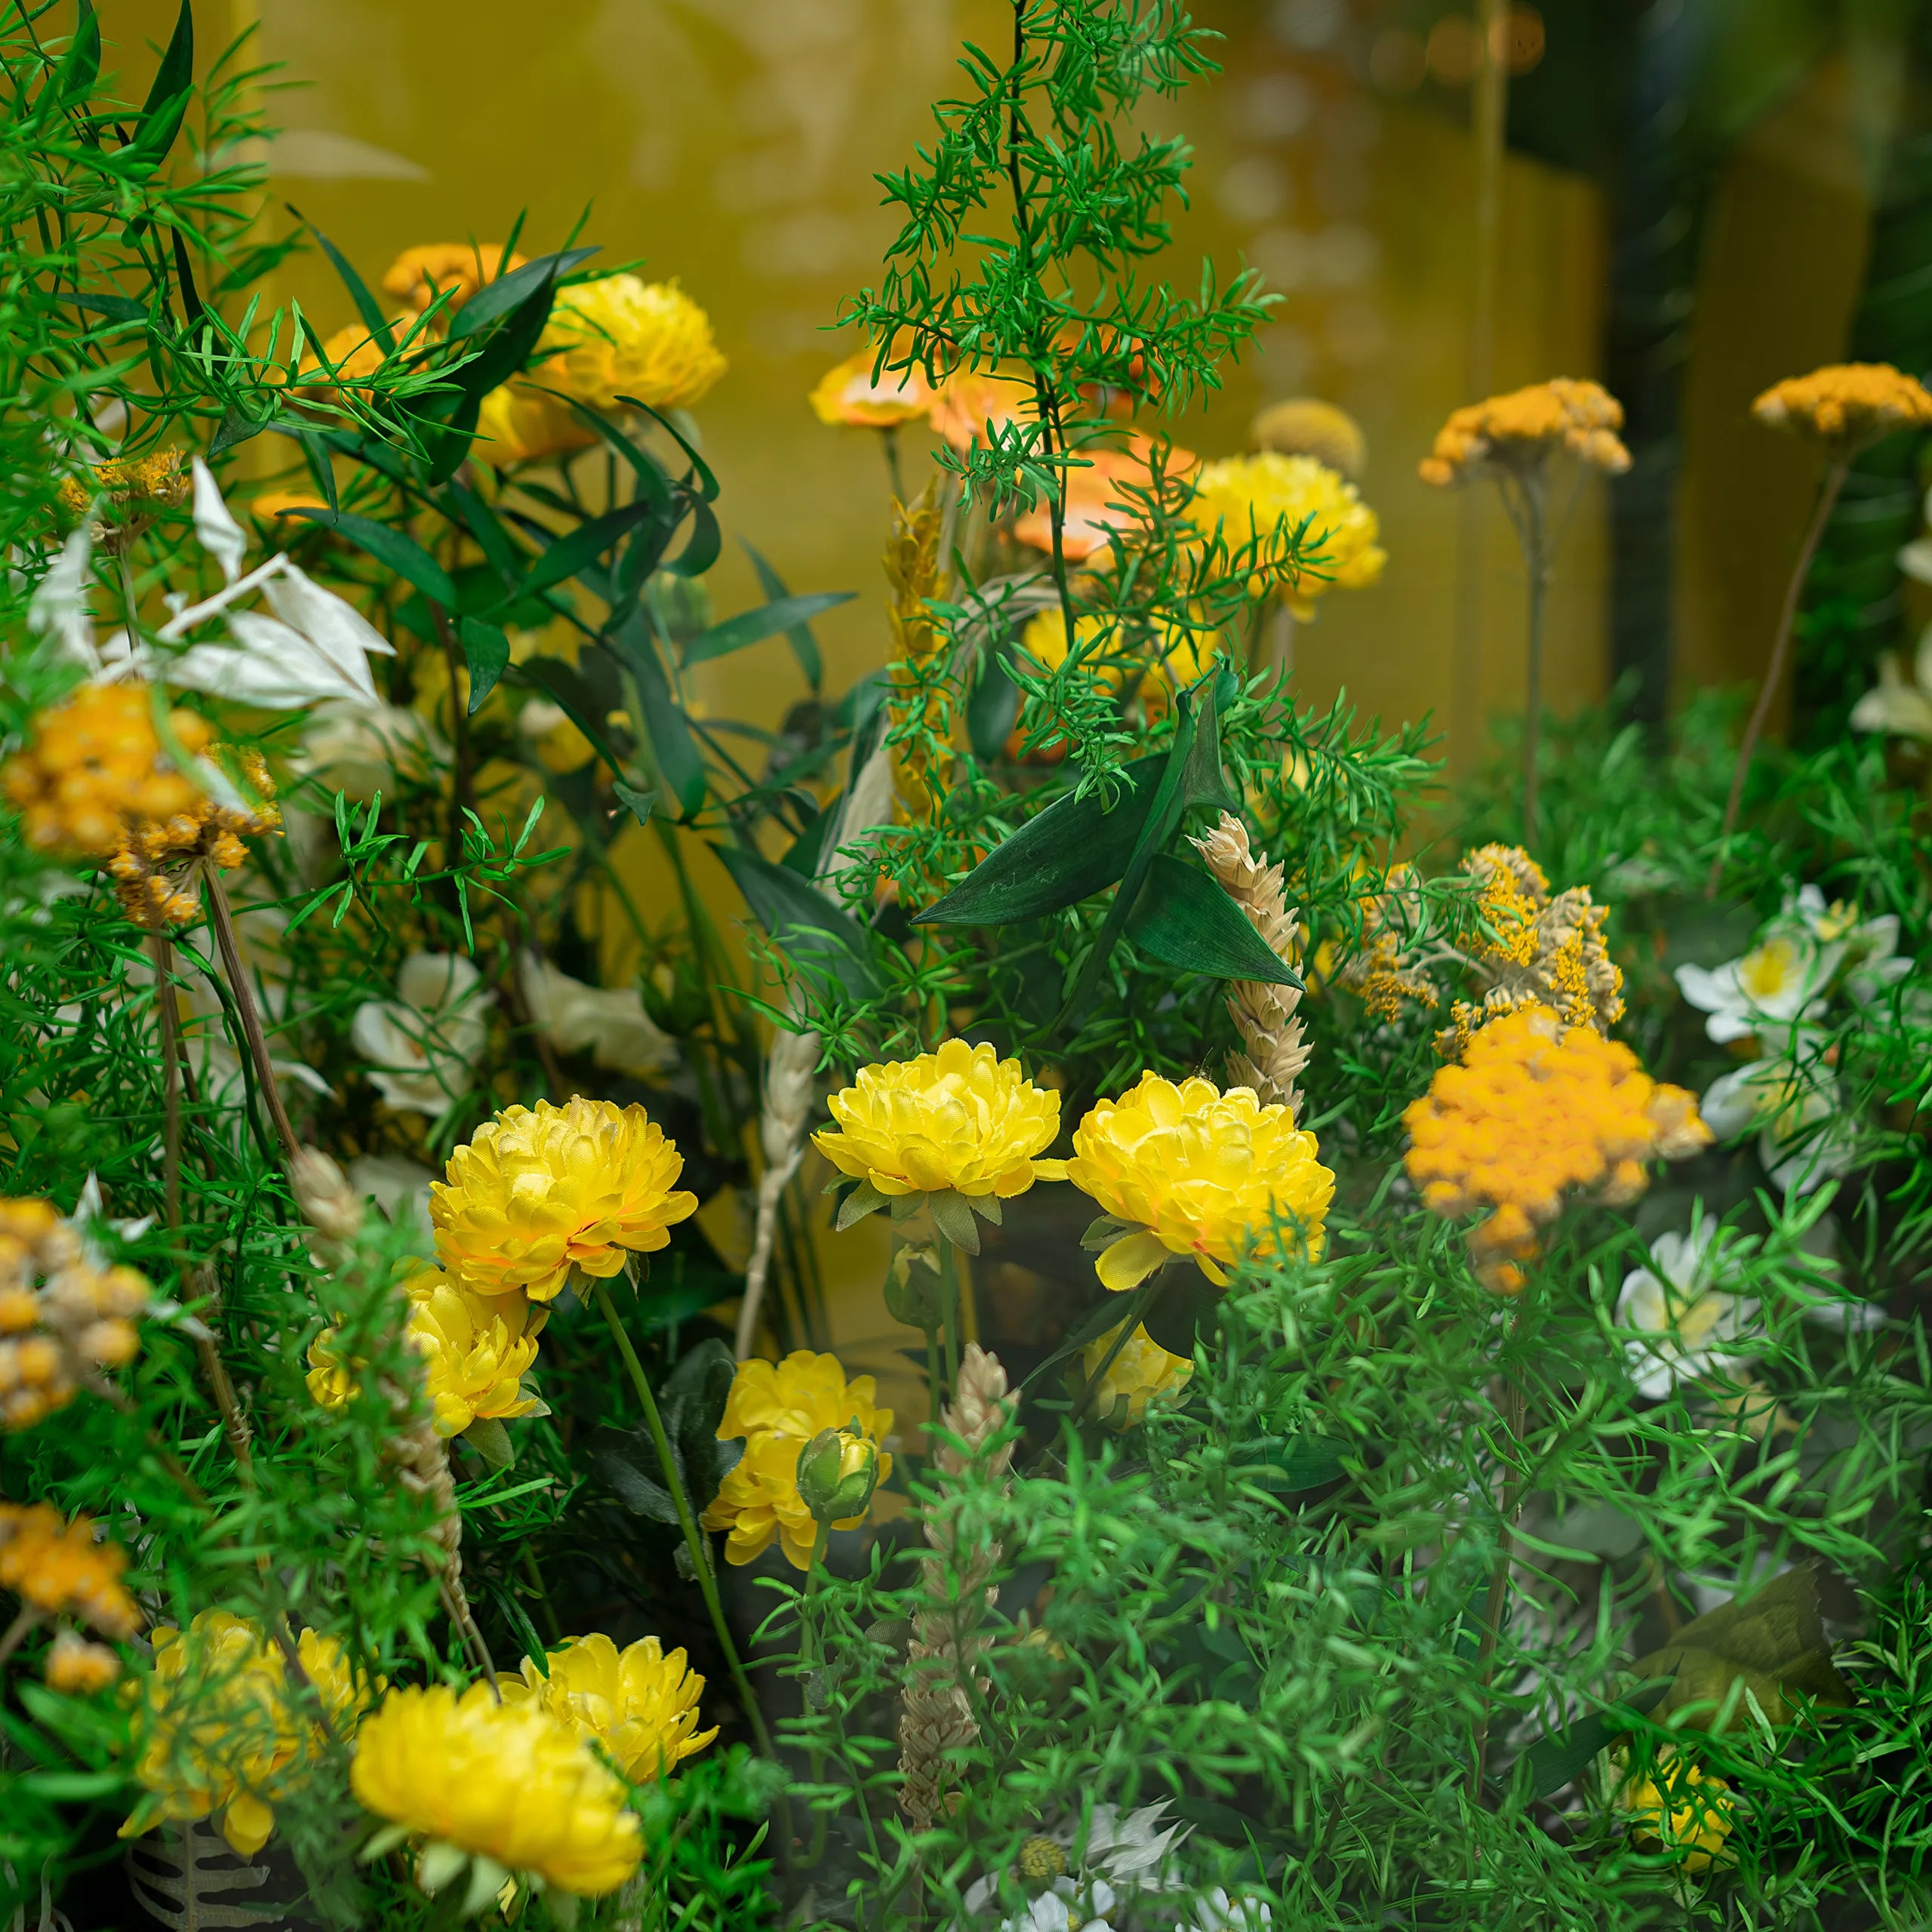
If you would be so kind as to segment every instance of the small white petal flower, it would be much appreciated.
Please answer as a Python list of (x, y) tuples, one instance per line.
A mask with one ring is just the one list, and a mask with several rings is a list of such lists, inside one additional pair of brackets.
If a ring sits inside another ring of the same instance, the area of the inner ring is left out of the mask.
[(534, 1023), (558, 1052), (570, 1055), (592, 1049), (596, 1065), (605, 1069), (641, 1074), (664, 1069), (676, 1063), (675, 1044), (648, 1019), (635, 986), (601, 989), (573, 978), (534, 953), (526, 950), (521, 957), (519, 977), (523, 997)]
[(1197, 1901), (1193, 1921), (1183, 1932), (1268, 1932), (1272, 1925), (1272, 1909), (1267, 1900), (1246, 1893), (1232, 1900), (1224, 1888), (1217, 1886)]
[(91, 524), (86, 519), (66, 539), (60, 554), (35, 590), (28, 605), (27, 621), (31, 631), (46, 638), (55, 657), (97, 673), (103, 661), (95, 647), (93, 623), (86, 605), (92, 546)]
[(1760, 1134), (1758, 1155), (1774, 1186), (1803, 1195), (1857, 1165), (1860, 1151), (1856, 1124), (1845, 1113), (1841, 1092), (1817, 1048), (1816, 1036), (1794, 1028), (1789, 1053), (1767, 1057), (1718, 1078), (1699, 1103), (1700, 1114), (1719, 1140), (1732, 1140), (1755, 1129)]
[(1665, 1233), (1651, 1243), (1651, 1266), (1629, 1272), (1622, 1285), (1615, 1317), (1620, 1326), (1641, 1332), (1626, 1345), (1626, 1354), (1638, 1392), (1651, 1400), (1663, 1398), (1678, 1381), (1702, 1375), (1720, 1360), (1741, 1364), (1749, 1354), (1731, 1346), (1749, 1334), (1756, 1321), (1758, 1304), (1729, 1292), (1722, 1284), (1736, 1279), (1736, 1269), (1717, 1247), (1715, 1224), (1700, 1220), (1687, 1233)]
[(225, 504), (214, 478), (198, 455), (192, 461), (193, 496), (192, 515), (197, 535), (204, 549), (216, 559), (226, 582), (232, 584), (236, 580), (247, 550), (247, 538)]
[(1676, 978), (1686, 1001), (1707, 1014), (1706, 1033), (1713, 1041), (1725, 1043), (1792, 1024), (1810, 1015), (1819, 1004), (1840, 960), (1842, 944), (1823, 947), (1802, 924), (1794, 922), (1775, 927), (1749, 952), (1712, 971), (1687, 964), (1677, 968)]
[(389, 1106), (435, 1118), (469, 1088), (473, 1069), (488, 1041), (485, 1011), (494, 995), (479, 989), (480, 972), (468, 958), (452, 954), (418, 952), (408, 957), (398, 975), (395, 1001), (365, 1002), (358, 1008), (352, 1023), (352, 1043), (372, 1067), (371, 1077)]

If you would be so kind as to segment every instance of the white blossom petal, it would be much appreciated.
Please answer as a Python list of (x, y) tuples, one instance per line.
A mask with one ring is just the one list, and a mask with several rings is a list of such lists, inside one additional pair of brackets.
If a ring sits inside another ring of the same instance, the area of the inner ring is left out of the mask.
[(197, 535), (204, 549), (217, 560), (227, 583), (235, 583), (248, 549), (247, 537), (226, 506), (215, 480), (204, 461), (198, 455), (192, 462), (193, 494), (193, 518)]
[(86, 594), (89, 585), (92, 540), (91, 523), (86, 519), (67, 537), (59, 555), (33, 592), (28, 608), (27, 620), (30, 630), (46, 638), (56, 658), (78, 665), (91, 673), (101, 669), (101, 660), (94, 645), (92, 620), (87, 608)]

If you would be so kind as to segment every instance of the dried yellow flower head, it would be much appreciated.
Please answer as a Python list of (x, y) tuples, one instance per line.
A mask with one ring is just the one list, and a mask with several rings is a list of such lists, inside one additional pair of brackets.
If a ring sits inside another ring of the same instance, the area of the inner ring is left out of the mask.
[(681, 1647), (666, 1656), (654, 1635), (633, 1643), (620, 1652), (610, 1638), (600, 1633), (574, 1639), (546, 1653), (544, 1672), (526, 1657), (518, 1676), (500, 1673), (497, 1681), (506, 1703), (535, 1703), (573, 1729), (580, 1738), (598, 1744), (632, 1783), (645, 1783), (668, 1774), (715, 1739), (717, 1727), (698, 1733), (699, 1701), (706, 1680), (688, 1669), (686, 1654)]
[(1457, 409), (1437, 435), (1431, 455), (1420, 465), (1422, 480), (1438, 488), (1457, 485), (1485, 474), (1539, 468), (1558, 448), (1566, 449), (1583, 464), (1608, 473), (1620, 473), (1629, 467), (1630, 455), (1617, 433), (1623, 423), (1623, 405), (1595, 382), (1557, 378)]
[[(775, 1540), (781, 1540), (784, 1555), (795, 1568), (808, 1570), (816, 1546), (818, 1526), (798, 1486), (800, 1450), (823, 1431), (852, 1429), (878, 1444), (891, 1430), (894, 1412), (875, 1406), (875, 1384), (869, 1375), (848, 1380), (836, 1357), (797, 1350), (777, 1364), (756, 1358), (740, 1364), (717, 1433), (721, 1441), (744, 1437), (746, 1448), (703, 1515), (704, 1527), (728, 1531), (727, 1561), (737, 1565), (751, 1562)], [(881, 1450), (878, 1457), (877, 1480), (882, 1482), (891, 1472), (892, 1458)], [(856, 1527), (863, 1518), (854, 1517), (833, 1524), (838, 1528)]]
[(57, 493), (62, 507), (76, 519), (85, 516), (98, 498), (106, 497), (114, 508), (124, 511), (139, 503), (177, 508), (188, 500), (190, 485), (180, 451), (162, 448), (139, 457), (114, 459), (89, 466), (86, 478), (69, 477), (62, 481)]
[(728, 366), (716, 346), (709, 318), (675, 282), (647, 284), (635, 275), (622, 273), (560, 290), (539, 346), (549, 357), (537, 373), (537, 380), (595, 408), (614, 409), (627, 396), (657, 410), (691, 408), (709, 392)]
[(49, 1688), (68, 1695), (91, 1696), (113, 1684), (122, 1673), (121, 1659), (108, 1647), (86, 1641), (72, 1630), (59, 1631), (50, 1647), (45, 1667), (44, 1677)]
[(528, 1873), (568, 1894), (599, 1897), (617, 1890), (635, 1874), (643, 1852), (639, 1819), (626, 1808), (626, 1787), (571, 1724), (531, 1698), (498, 1702), (491, 1686), (478, 1684), (459, 1694), (447, 1686), (393, 1690), (360, 1727), (351, 1774), (351, 1790), (364, 1807), (406, 1834), (426, 1840), (425, 1867), (439, 1845), (462, 1858), (485, 1858), (508, 1871)]
[(108, 865), (121, 904), (131, 921), (154, 930), (195, 918), (201, 910), (195, 889), (202, 879), (216, 872), (239, 869), (248, 856), (242, 839), (281, 831), (281, 818), (266, 762), (259, 752), (244, 749), (230, 757), (243, 783), (260, 801), (257, 806), (222, 804), (206, 798), (163, 819), (143, 816), (130, 821)]
[(1736, 1823), (1736, 1808), (1727, 1783), (1666, 1746), (1660, 1749), (1654, 1770), (1629, 1774), (1617, 1789), (1617, 1802), (1629, 1818), (1631, 1837), (1642, 1849), (1669, 1851), (1686, 1872), (1695, 1873), (1732, 1862), (1726, 1843)]
[(1118, 1292), (1131, 1289), (1174, 1257), (1192, 1257), (1211, 1282), (1224, 1285), (1231, 1268), (1269, 1241), (1276, 1228), (1312, 1259), (1319, 1257), (1335, 1176), (1318, 1161), (1316, 1137), (1298, 1128), (1287, 1106), (1260, 1104), (1251, 1090), (1236, 1086), (1225, 1093), (1198, 1076), (1176, 1084), (1150, 1072), (1118, 1100), (1100, 1100), (1077, 1128), (1066, 1176), (1119, 1226), (1097, 1257), (1096, 1270), (1104, 1287)]
[(1351, 414), (1334, 405), (1315, 398), (1294, 398), (1270, 405), (1256, 416), (1251, 427), (1251, 440), (1257, 449), (1283, 454), (1311, 457), (1351, 481), (1359, 481), (1367, 460), (1367, 440), (1360, 426)]
[[(65, 703), (35, 717), (31, 743), (0, 766), (0, 790), (20, 816), (28, 842), (43, 850), (104, 859), (122, 844), (128, 820), (162, 821), (206, 804), (199, 781), (172, 764), (155, 731), (148, 686), (131, 683), (84, 686)], [(170, 729), (190, 757), (202, 752), (213, 737), (212, 728), (195, 714), (177, 710), (170, 715)]]
[(877, 351), (868, 347), (854, 354), (829, 369), (810, 394), (809, 403), (820, 423), (835, 426), (894, 427), (928, 414), (937, 393), (919, 368), (881, 370), (875, 379)]
[(1654, 1158), (1683, 1158), (1711, 1140), (1689, 1092), (1651, 1081), (1627, 1046), (1607, 1040), (1590, 1026), (1566, 1026), (1549, 1008), (1531, 1005), (1488, 1021), (1470, 1039), (1460, 1063), (1444, 1066), (1404, 1116), (1411, 1141), (1405, 1164), (1427, 1208), (1445, 1217), (1487, 1214), (1466, 1238), (1484, 1284), (1498, 1294), (1515, 1294), (1526, 1280), (1521, 1265), (1539, 1252), (1539, 1230), (1556, 1218), (1570, 1190), (1610, 1205), (1633, 1201), (1648, 1185), (1644, 1164)]
[(1758, 396), (1752, 411), (1761, 423), (1815, 440), (1825, 447), (1835, 461), (1847, 462), (1866, 448), (1901, 429), (1932, 427), (1932, 395), (1919, 380), (1887, 364), (1850, 364), (1823, 367), (1804, 376), (1783, 380)]
[[(1387, 558), (1379, 543), (1379, 521), (1352, 482), (1312, 457), (1265, 452), (1208, 463), (1198, 475), (1188, 517), (1208, 535), (1219, 534), (1232, 552), (1258, 543), (1251, 591), (1279, 594), (1299, 620), (1312, 618), (1318, 600), (1332, 589), (1366, 587), (1379, 580)], [(1299, 531), (1307, 568), (1297, 569), (1289, 558), (1291, 542)]]
[[(1171, 1353), (1152, 1340), (1143, 1326), (1137, 1325), (1107, 1367), (1090, 1404), (1094, 1416), (1122, 1429), (1140, 1423), (1150, 1403), (1178, 1398), (1194, 1374), (1193, 1361)], [(1118, 1324), (1088, 1344), (1081, 1353), (1085, 1375), (1090, 1380), (1098, 1372), (1121, 1329)]]
[(669, 1228), (697, 1211), (696, 1196), (675, 1188), (684, 1164), (675, 1148), (641, 1106), (624, 1107), (578, 1096), (561, 1107), (546, 1101), (506, 1109), (450, 1156), (445, 1181), (431, 1186), (431, 1214), (438, 1260), (461, 1285), (485, 1297), (524, 1292), (534, 1301), (549, 1301), (564, 1289), (573, 1267), (592, 1277), (609, 1278), (622, 1270), (629, 1254), (654, 1252), (669, 1244)]
[(82, 1515), (66, 1521), (53, 1507), (43, 1504), (24, 1506), (0, 1503), (0, 1588), (15, 1593), (23, 1605), (44, 1617), (66, 1618), (87, 1623), (108, 1636), (125, 1641), (138, 1630), (141, 1620), (135, 1603), (121, 1582), (127, 1558), (119, 1546), (97, 1539), (92, 1522)]
[(485, 284), (525, 265), (525, 257), (512, 251), (506, 260), (503, 245), (465, 243), (417, 245), (403, 251), (385, 271), (381, 284), (383, 291), (416, 313), (425, 312), (441, 293), (453, 291), (448, 309), (458, 309)]
[(857, 1084), (833, 1096), (829, 1104), (837, 1127), (814, 1134), (813, 1143), (841, 1172), (863, 1180), (887, 1197), (952, 1189), (967, 1196), (1009, 1198), (1027, 1192), (1038, 1179), (1063, 1179), (1064, 1164), (1039, 1157), (1060, 1132), (1060, 1097), (1025, 1079), (1017, 1060), (1000, 1060), (991, 1046), (953, 1039), (912, 1060), (869, 1066), (859, 1071)]

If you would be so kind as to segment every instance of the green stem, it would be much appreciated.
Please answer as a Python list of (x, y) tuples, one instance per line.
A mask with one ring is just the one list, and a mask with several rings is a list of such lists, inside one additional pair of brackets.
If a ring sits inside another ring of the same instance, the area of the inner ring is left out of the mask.
[(880, 432), (891, 491), (895, 500), (903, 503), (905, 500), (905, 491), (900, 456), (897, 426), (894, 425), (881, 426)]
[(1540, 478), (1524, 481), (1524, 537), (1528, 577), (1527, 651), (1524, 779), (1524, 843), (1534, 851), (1539, 836), (1540, 757), (1543, 706), (1543, 665), (1546, 611), (1549, 572), (1543, 488)]
[(942, 1232), (934, 1229), (943, 1300), (946, 1358), (946, 1389), (949, 1392), (958, 1388), (960, 1357), (959, 1327), (960, 1292), (952, 1242)]
[(540, 1611), (546, 1630), (548, 1641), (552, 1644), (561, 1644), (564, 1639), (561, 1628), (535, 1558), (533, 1544), (527, 1539), (521, 1546), (522, 1567)]
[(776, 1754), (758, 1700), (729, 1629), (712, 1568), (710, 1552), (698, 1527), (654, 1398), (630, 1339), (619, 1317), (606, 1281), (595, 1281), (594, 1293), (639, 1399), (652, 1441), (718, 1644), (755, 1735), (761, 1755), (775, 1759)]
[(1494, 1673), (1495, 1654), (1505, 1620), (1509, 1576), (1513, 1561), (1515, 1525), (1522, 1507), (1524, 1486), (1514, 1464), (1526, 1424), (1526, 1404), (1522, 1389), (1512, 1377), (1503, 1377), (1499, 1410), (1504, 1428), (1507, 1458), (1501, 1510), (1501, 1539), (1485, 1601), (1476, 1663), (1478, 1682), (1484, 1706), (1477, 1721), (1472, 1746), (1469, 1789), (1471, 1801), (1480, 1801), (1484, 1776), (1489, 1733), (1488, 1694)]
[(256, 1068), (263, 1097), (285, 1157), (291, 1161), (299, 1149), (299, 1142), (283, 1103), (252, 989), (242, 958), (232, 912), (218, 872), (211, 872), (207, 878), (208, 912), (228, 976), (244, 1038), (242, 1044)]

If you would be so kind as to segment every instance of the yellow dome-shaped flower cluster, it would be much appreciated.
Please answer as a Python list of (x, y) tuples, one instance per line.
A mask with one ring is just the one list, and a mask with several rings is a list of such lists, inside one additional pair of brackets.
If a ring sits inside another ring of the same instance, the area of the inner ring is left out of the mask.
[(534, 1699), (499, 1701), (490, 1685), (478, 1684), (460, 1694), (445, 1686), (392, 1690), (360, 1727), (350, 1774), (352, 1793), (365, 1808), (412, 1835), (537, 1878), (567, 1894), (599, 1897), (617, 1890), (635, 1874), (643, 1851), (639, 1819), (626, 1808), (626, 1786), (573, 1728)]
[(1335, 1176), (1319, 1162), (1315, 1136), (1298, 1128), (1286, 1106), (1263, 1106), (1249, 1088), (1235, 1087), (1225, 1093), (1198, 1076), (1177, 1084), (1150, 1072), (1118, 1100), (1100, 1100), (1077, 1128), (1066, 1176), (1123, 1228), (1098, 1256), (1096, 1269), (1103, 1285), (1117, 1292), (1133, 1288), (1173, 1256), (1191, 1257), (1213, 1283), (1225, 1284), (1229, 1269), (1269, 1241), (1277, 1225), (1312, 1258), (1319, 1257)]
[[(28, 842), (43, 850), (105, 859), (122, 844), (128, 820), (162, 822), (205, 804), (201, 785), (171, 763), (155, 732), (148, 688), (131, 683), (85, 686), (62, 705), (39, 714), (34, 721), (32, 742), (0, 767), (0, 789), (21, 817)], [(177, 710), (171, 715), (170, 728), (188, 755), (199, 754), (214, 735), (206, 720)]]
[(254, 1623), (219, 1609), (199, 1612), (185, 1633), (169, 1626), (155, 1630), (153, 1669), (143, 1683), (134, 1721), (135, 1775), (149, 1792), (122, 1828), (122, 1836), (137, 1835), (158, 1820), (214, 1817), (230, 1848), (245, 1858), (258, 1851), (275, 1828), (275, 1805), (296, 1795), (303, 1777), (327, 1749), (329, 1737), (343, 1737), (380, 1690), (352, 1670), (337, 1640), (303, 1631), (296, 1647), (303, 1677), (320, 1700), (328, 1727), (317, 1722), (306, 1697), (291, 1684), (282, 1650)]
[(1547, 1007), (1531, 1006), (1491, 1020), (1472, 1037), (1460, 1063), (1444, 1067), (1404, 1116), (1411, 1140), (1406, 1166), (1427, 1208), (1446, 1217), (1486, 1211), (1487, 1217), (1466, 1236), (1481, 1279), (1495, 1292), (1514, 1295), (1524, 1284), (1522, 1264), (1539, 1252), (1539, 1230), (1557, 1217), (1569, 1189), (1611, 1205), (1634, 1200), (1647, 1185), (1644, 1163), (1654, 1158), (1682, 1158), (1710, 1142), (1690, 1093), (1650, 1079), (1629, 1048), (1586, 1026), (1567, 1026)]
[(202, 877), (216, 870), (236, 870), (248, 857), (243, 838), (280, 831), (282, 820), (266, 762), (259, 752), (243, 749), (232, 757), (245, 783), (262, 802), (257, 808), (227, 805), (205, 798), (163, 820), (143, 817), (129, 823), (109, 864), (121, 904), (131, 920), (154, 931), (198, 917), (201, 909), (194, 888)]
[(498, 468), (515, 463), (537, 460), (590, 447), (598, 440), (596, 432), (555, 397), (522, 381), (512, 381), (494, 388), (485, 395), (479, 408), (475, 454), (481, 460)]
[(122, 512), (141, 503), (177, 506), (188, 500), (189, 482), (180, 450), (165, 448), (137, 457), (114, 459), (88, 466), (85, 477), (68, 477), (61, 482), (57, 495), (64, 509), (76, 520), (87, 515), (97, 498), (103, 497)]
[[(875, 1406), (875, 1385), (869, 1375), (848, 1380), (835, 1356), (798, 1350), (777, 1364), (757, 1358), (739, 1364), (717, 1435), (721, 1441), (744, 1437), (746, 1449), (703, 1516), (706, 1529), (728, 1531), (727, 1561), (747, 1564), (779, 1538), (787, 1559), (801, 1571), (809, 1570), (819, 1527), (798, 1486), (799, 1452), (821, 1431), (853, 1429), (874, 1443), (881, 1443), (893, 1426), (894, 1411)], [(877, 1480), (882, 1483), (891, 1472), (892, 1457), (881, 1451), (877, 1458)], [(861, 1516), (835, 1523), (837, 1528), (857, 1527)]]
[(26, 1429), (72, 1400), (80, 1386), (99, 1384), (103, 1371), (125, 1365), (137, 1353), (140, 1343), (134, 1320), (148, 1306), (152, 1291), (142, 1275), (125, 1265), (99, 1269), (89, 1260), (78, 1232), (45, 1199), (0, 1200), (0, 1429)]
[(573, 1266), (595, 1278), (610, 1278), (623, 1268), (628, 1254), (657, 1251), (669, 1244), (668, 1228), (697, 1211), (696, 1196), (675, 1189), (683, 1160), (643, 1108), (575, 1097), (563, 1106), (540, 1100), (534, 1110), (517, 1105), (504, 1110), (450, 1156), (445, 1182), (432, 1185), (431, 1213), (438, 1259), (463, 1287), (486, 1297), (523, 1292), (536, 1302), (552, 1300), (565, 1287)]
[[(1333, 588), (1364, 588), (1379, 580), (1387, 558), (1379, 543), (1379, 521), (1352, 483), (1313, 457), (1266, 451), (1208, 463), (1198, 476), (1189, 518), (1205, 533), (1220, 535), (1232, 552), (1259, 541), (1251, 590), (1271, 589), (1282, 596), (1297, 619), (1314, 617), (1317, 600)], [(1300, 547), (1308, 567), (1297, 569), (1290, 557), (1291, 540), (1306, 521)]]
[(512, 251), (506, 260), (503, 245), (464, 242), (418, 245), (404, 250), (384, 272), (381, 283), (383, 291), (417, 315), (426, 310), (439, 294), (451, 292), (447, 313), (461, 306), (485, 285), (525, 265), (525, 257)]
[(1673, 1854), (1685, 1871), (1694, 1873), (1731, 1861), (1725, 1846), (1735, 1824), (1735, 1806), (1727, 1782), (1664, 1746), (1654, 1773), (1630, 1775), (1617, 1790), (1617, 1803), (1627, 1815), (1632, 1838), (1644, 1850), (1662, 1849)]
[(536, 373), (536, 380), (598, 408), (616, 408), (626, 396), (658, 410), (691, 408), (703, 398), (727, 370), (726, 360), (717, 348), (709, 317), (675, 282), (647, 284), (634, 275), (623, 272), (560, 290), (538, 348), (549, 357)]
[[(480, 1296), (433, 1266), (416, 1272), (403, 1285), (410, 1306), (404, 1335), (424, 1358), (427, 1389), (436, 1434), (446, 1438), (460, 1435), (478, 1419), (512, 1420), (536, 1412), (543, 1405), (519, 1383), (537, 1359), (538, 1337), (549, 1311), (518, 1295)], [(325, 1409), (340, 1411), (355, 1397), (359, 1364), (343, 1354), (338, 1329), (325, 1328), (310, 1346), (306, 1383), (312, 1399)]]
[(534, 1703), (573, 1729), (580, 1737), (598, 1746), (634, 1784), (656, 1780), (706, 1746), (717, 1735), (716, 1726), (699, 1734), (699, 1700), (706, 1679), (688, 1669), (683, 1648), (665, 1655), (655, 1635), (634, 1642), (620, 1652), (610, 1638), (600, 1633), (573, 1640), (546, 1654), (545, 1671), (526, 1657), (519, 1675), (500, 1675), (497, 1683), (506, 1703)]
[(852, 355), (828, 370), (808, 398), (819, 421), (829, 426), (891, 428), (926, 415), (932, 408), (937, 392), (919, 368), (887, 369), (874, 376), (877, 352), (869, 347)]
[(1300, 455), (1313, 458), (1352, 481), (1358, 481), (1367, 460), (1366, 438), (1355, 418), (1335, 405), (1312, 397), (1284, 399), (1264, 408), (1253, 420), (1250, 439), (1257, 448), (1287, 456)]
[[(1176, 1398), (1184, 1391), (1195, 1371), (1192, 1360), (1173, 1354), (1152, 1340), (1143, 1326), (1137, 1326), (1107, 1367), (1090, 1404), (1094, 1415), (1123, 1429), (1142, 1423), (1150, 1403)], [(1083, 1366), (1089, 1380), (1098, 1372), (1120, 1331), (1118, 1326), (1088, 1344), (1082, 1352)]]
[(108, 1636), (125, 1641), (140, 1627), (138, 1608), (121, 1581), (127, 1558), (118, 1546), (97, 1539), (92, 1523), (83, 1515), (67, 1521), (50, 1505), (17, 1506), (0, 1502), (0, 1589), (13, 1592), (24, 1604), (43, 1615), (83, 1621)]
[(1836, 461), (1847, 461), (1866, 447), (1900, 429), (1932, 428), (1932, 395), (1921, 382), (1888, 364), (1850, 364), (1823, 367), (1804, 376), (1783, 380), (1759, 395), (1752, 405), (1754, 415), (1765, 425), (1807, 437), (1824, 445)]
[(66, 1695), (92, 1696), (114, 1683), (121, 1675), (121, 1659), (110, 1647), (87, 1641), (70, 1629), (59, 1631), (49, 1649), (43, 1672), (48, 1688)]
[(1438, 487), (1452, 487), (1498, 469), (1521, 471), (1540, 465), (1558, 448), (1567, 450), (1585, 465), (1608, 473), (1620, 473), (1630, 466), (1629, 454), (1616, 432), (1623, 426), (1622, 405), (1595, 381), (1557, 378), (1460, 408), (1451, 414), (1419, 469), (1423, 481)]
[(1009, 1198), (1028, 1191), (1036, 1180), (1064, 1178), (1063, 1163), (1039, 1158), (1060, 1132), (1060, 1097), (1024, 1078), (1017, 1060), (1001, 1060), (991, 1047), (955, 1039), (914, 1060), (862, 1069), (856, 1084), (832, 1097), (829, 1106), (837, 1127), (815, 1134), (814, 1144), (842, 1173), (868, 1183), (881, 1195), (896, 1196), (952, 1190), (969, 1197)]

